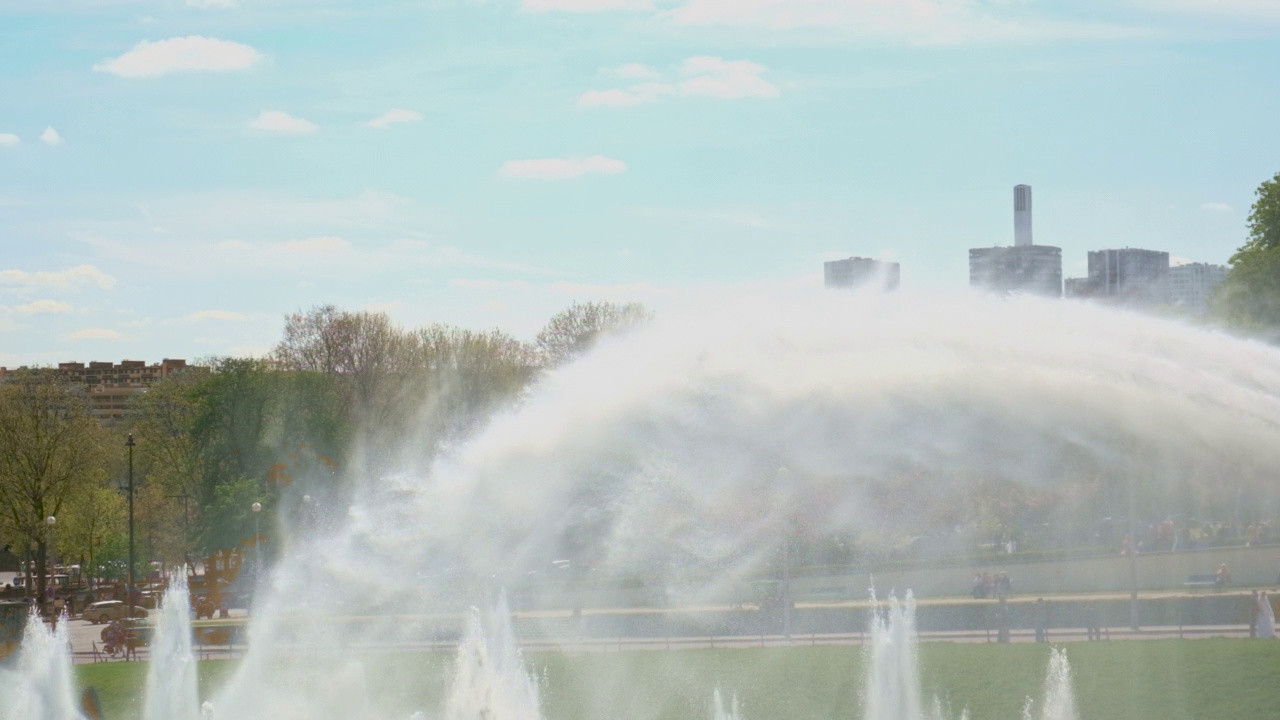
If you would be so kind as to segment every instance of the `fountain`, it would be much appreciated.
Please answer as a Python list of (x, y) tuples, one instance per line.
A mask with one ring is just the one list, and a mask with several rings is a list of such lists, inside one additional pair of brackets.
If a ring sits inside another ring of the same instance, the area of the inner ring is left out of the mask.
[[(464, 636), (439, 713), (448, 720), (541, 718), (540, 687), (521, 665), (504, 608), (487, 624), (466, 612), (464, 633), (442, 623), (500, 586), (518, 587), (548, 573), (552, 561), (569, 556), (607, 577), (634, 573), (661, 580), (653, 592), (688, 603), (725, 602), (736, 583), (776, 558), (780, 538), (798, 524), (814, 534), (891, 526), (928, 513), (978, 482), (995, 481), (1046, 488), (1073, 475), (1142, 479), (1174, 490), (1207, 476), (1257, 481), (1280, 472), (1280, 351), (1168, 321), (1070, 303), (1018, 298), (831, 295), (734, 299), (664, 318), (544, 377), (521, 401), (423, 469), (407, 447), (403, 456), (369, 453), (352, 474), (352, 504), (315, 511), (330, 522), (325, 533), (287, 550), (255, 601), (248, 652), (205, 714), (217, 720), (272, 718), (339, 720), (377, 716), (367, 658)], [(873, 720), (918, 720), (943, 714), (921, 699), (910, 596), (873, 624), (864, 710)], [(1057, 720), (1075, 716), (1065, 655), (1056, 655), (1040, 717)], [(23, 682), (42, 682), (35, 718), (64, 720), (45, 663), (23, 660)], [(172, 668), (159, 673), (154, 691), (190, 708), (191, 685)], [(930, 490), (888, 510), (875, 504), (885, 488), (912, 481), (926, 482)], [(43, 629), (30, 631), (24, 656), (54, 657)], [(158, 697), (152, 706), (185, 718), (187, 711)], [(525, 592), (511, 597), (522, 611), (537, 599)], [(281, 666), (289, 658), (305, 658), (305, 667)], [(180, 643), (157, 651), (182, 655)]]
[(151, 660), (148, 667), (145, 699), (144, 720), (198, 720), (200, 712), (196, 663), (192, 650), (191, 606), (185, 572), (171, 573), (168, 588), (163, 596), (149, 649)]
[(540, 693), (537, 683), (526, 670), (510, 622), (510, 610), (504, 593), (491, 613), (487, 613), (487, 622), (483, 621), (479, 610), (473, 609), (467, 614), (465, 635), (457, 650), (453, 679), (443, 714), (443, 720), (542, 720)]
[(905, 601), (900, 603), (895, 596), (890, 598), (887, 611), (873, 610), (869, 631), (867, 672), (865, 682), (864, 720), (926, 720), (923, 710), (916, 644), (915, 605), (914, 597), (908, 591)]
[[(1044, 690), (1044, 700), (1038, 720), (1078, 720), (1072, 675), (1065, 648), (1052, 648)], [(1024, 714), (1024, 720), (1036, 720), (1028, 707)]]
[(727, 707), (722, 698), (721, 690), (717, 687), (713, 694), (713, 705), (712, 720), (742, 720), (742, 715), (739, 709), (739, 705), (736, 693), (731, 699)]
[(33, 613), (28, 619), (17, 664), (13, 670), (0, 669), (0, 715), (3, 720), (80, 720), (79, 694), (75, 688), (66, 619), (58, 623), (55, 630), (51, 630)]

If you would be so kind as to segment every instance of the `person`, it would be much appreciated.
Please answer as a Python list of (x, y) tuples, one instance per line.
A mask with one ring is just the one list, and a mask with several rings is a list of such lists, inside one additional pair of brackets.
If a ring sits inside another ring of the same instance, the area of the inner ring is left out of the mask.
[(1214, 582), (1215, 590), (1222, 590), (1225, 585), (1230, 582), (1231, 576), (1226, 563), (1222, 563), (1214, 574)]
[(1035, 618), (1036, 622), (1035, 635), (1035, 641), (1038, 643), (1044, 643), (1048, 642), (1047, 624), (1048, 624), (1048, 608), (1047, 604), (1043, 598), (1038, 598), (1035, 603)]
[(982, 574), (980, 572), (976, 572), (971, 583), (971, 596), (975, 599), (982, 599), (986, 596)]
[(1258, 638), (1273, 639), (1276, 637), (1274, 611), (1266, 591), (1258, 593), (1257, 605), (1259, 610), (1255, 629), (1254, 637)]
[(1089, 603), (1087, 621), (1088, 625), (1087, 630), (1088, 640), (1102, 640), (1101, 619), (1101, 605), (1097, 601)]
[(1006, 598), (1001, 597), (998, 601), (995, 614), (997, 625), (997, 643), (1004, 644), (1010, 643), (1009, 612)]
[(1254, 590), (1250, 599), (1248, 608), (1249, 622), (1249, 637), (1253, 638), (1257, 637), (1257, 623), (1260, 612), (1259, 595), (1259, 590)]

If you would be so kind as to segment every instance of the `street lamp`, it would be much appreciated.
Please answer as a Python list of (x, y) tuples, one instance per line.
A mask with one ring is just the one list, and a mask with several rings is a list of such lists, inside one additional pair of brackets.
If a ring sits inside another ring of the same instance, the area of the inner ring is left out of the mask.
[(134, 614), (135, 552), (134, 517), (134, 485), (133, 454), (136, 444), (133, 434), (129, 433), (125, 443), (128, 453), (128, 561), (126, 584), (127, 605), (126, 624), (132, 619)]
[[(44, 522), (48, 529), (49, 538), (47, 542), (48, 549), (46, 553), (47, 561), (51, 569), (51, 575), (54, 585), (56, 598), (56, 582), (57, 568), (56, 561), (54, 557), (55, 545), (55, 535), (56, 517), (52, 515), (46, 517)], [(56, 624), (56, 615), (54, 621)]]
[(1130, 466), (1128, 474), (1128, 518), (1129, 534), (1128, 565), (1130, 585), (1130, 628), (1135, 631), (1139, 630), (1138, 576), (1137, 559), (1138, 538), (1137, 534), (1135, 476), (1134, 468)]
[(260, 502), (254, 502), (251, 506), (254, 519), (255, 536), (254, 537), (254, 549), (253, 594), (255, 598), (259, 578), (261, 558), (259, 523), (259, 519), (262, 506)]

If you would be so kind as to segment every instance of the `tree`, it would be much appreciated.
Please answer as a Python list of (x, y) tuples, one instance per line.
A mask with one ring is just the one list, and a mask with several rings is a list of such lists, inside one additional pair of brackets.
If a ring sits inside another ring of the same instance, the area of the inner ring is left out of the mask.
[(426, 393), (432, 417), (441, 433), (469, 427), (493, 411), (497, 406), (514, 398), (533, 377), (538, 366), (537, 351), (531, 346), (497, 330), (481, 332), (436, 324), (416, 332), (416, 345), (419, 356), (418, 364), (427, 381)]
[(224, 547), (218, 543), (225, 533), (218, 527), (219, 517), (207, 511), (215, 503), (221, 487), (249, 478), (263, 486), (285, 443), (280, 432), (280, 398), (281, 376), (268, 361), (250, 359), (222, 358), (211, 361), (211, 376), (197, 387), (194, 397), (197, 408), (192, 424), (192, 436), (201, 461), (198, 501), (203, 509), (201, 523), (206, 551)]
[(180, 560), (193, 549), (189, 525), (200, 522), (200, 499), (206, 471), (194, 431), (202, 409), (198, 401), (204, 384), (211, 381), (212, 376), (206, 368), (191, 368), (183, 372), (172, 375), (131, 398), (127, 420), (136, 440), (136, 475), (140, 491), (135, 499), (138, 531), (141, 537), (158, 541), (149, 546), (144, 544), (153, 559)]
[(88, 577), (95, 577), (101, 550), (111, 542), (121, 543), (126, 533), (127, 525), (127, 505), (124, 497), (117, 489), (101, 486), (90, 486), (73, 493), (67, 500), (58, 519), (58, 533), (56, 542), (59, 553), (68, 558), (85, 558)]
[(396, 426), (405, 398), (411, 396), (409, 379), (417, 373), (420, 356), (415, 337), (395, 325), (385, 313), (355, 312), (341, 311), (330, 304), (287, 316), (284, 337), (275, 349), (274, 356), (287, 368), (297, 372), (322, 374), (332, 379), (353, 424), (363, 430), (361, 439), (368, 442), (377, 431)]
[(1280, 173), (1271, 179), (1261, 184), (1256, 193), (1257, 198), (1249, 215), (1249, 239), (1231, 258), (1228, 276), (1216, 293), (1213, 302), (1215, 312), (1237, 326), (1274, 335), (1280, 334)]
[(20, 371), (0, 385), (0, 524), (5, 535), (19, 547), (35, 550), (37, 592), (43, 604), (46, 583), (50, 530), (45, 521), (47, 517), (59, 515), (68, 499), (88, 487), (102, 484), (106, 477), (101, 428), (91, 414), (83, 387), (69, 382), (60, 373), (50, 370)]
[(536, 338), (537, 345), (549, 366), (556, 366), (571, 361), (592, 348), (602, 337), (615, 332), (624, 331), (646, 323), (652, 318), (652, 313), (639, 303), (618, 304), (609, 302), (575, 302), (571, 306), (552, 317)]

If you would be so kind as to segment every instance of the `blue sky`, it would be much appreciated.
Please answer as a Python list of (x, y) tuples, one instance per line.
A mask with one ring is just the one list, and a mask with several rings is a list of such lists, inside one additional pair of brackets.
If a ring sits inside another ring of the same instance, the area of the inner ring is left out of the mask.
[(1082, 274), (1087, 249), (1149, 246), (1193, 261), (1224, 262), (1242, 241), (1253, 189), (1280, 170), (1279, 2), (1270, 0), (332, 0), (0, 0), (0, 365), (262, 353), (278, 338), (284, 313), (320, 303), (386, 311), (405, 325), (445, 322), (532, 337), (547, 317), (576, 299), (639, 300), (661, 308), (691, 297), (817, 287), (823, 259), (853, 255), (894, 257), (907, 289), (958, 290), (967, 284), (967, 247), (1012, 243), (1011, 186), (1025, 182), (1035, 187), (1036, 242), (1063, 247), (1067, 276)]

